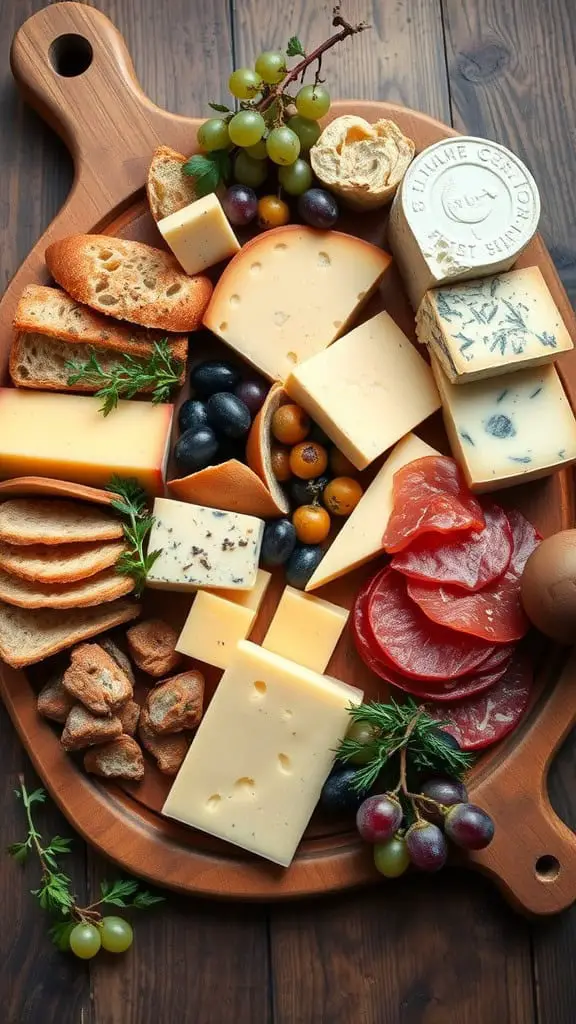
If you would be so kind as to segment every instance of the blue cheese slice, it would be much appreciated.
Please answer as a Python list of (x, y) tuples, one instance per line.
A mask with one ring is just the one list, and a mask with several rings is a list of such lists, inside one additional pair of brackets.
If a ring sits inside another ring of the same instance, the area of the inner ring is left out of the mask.
[(539, 268), (529, 267), (498, 275), (431, 290), (425, 295), (416, 317), (417, 334), (420, 341), (427, 344), (451, 382), (458, 384), (552, 361), (562, 352), (573, 349), (573, 342)]
[(147, 575), (147, 586), (154, 589), (177, 591), (194, 591), (200, 587), (248, 590), (255, 586), (264, 525), (263, 520), (250, 516), (157, 497), (153, 508), (154, 523), (150, 534), (148, 551), (161, 551)]
[(433, 358), (432, 367), (442, 401), (445, 424), (453, 453), (463, 470), (470, 488), (479, 493), (521, 483), (551, 474), (555, 470), (576, 462), (576, 422), (554, 365), (528, 369), (487, 380), (456, 386), (449, 382), (438, 362)]

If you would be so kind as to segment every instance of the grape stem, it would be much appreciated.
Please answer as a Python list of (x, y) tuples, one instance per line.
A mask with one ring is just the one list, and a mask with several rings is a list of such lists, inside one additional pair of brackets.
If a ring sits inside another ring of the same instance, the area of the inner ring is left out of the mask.
[(340, 13), (340, 4), (333, 9), (332, 26), (340, 29), (315, 49), (293, 68), (277, 86), (271, 88), (268, 93), (254, 108), (262, 113), (272, 105), (274, 101), (280, 99), (288, 86), (302, 76), (308, 67), (317, 61), (318, 65), (316, 84), (320, 73), (323, 54), (332, 47), (346, 38), (361, 32), (371, 27), (364, 21), (352, 26)]

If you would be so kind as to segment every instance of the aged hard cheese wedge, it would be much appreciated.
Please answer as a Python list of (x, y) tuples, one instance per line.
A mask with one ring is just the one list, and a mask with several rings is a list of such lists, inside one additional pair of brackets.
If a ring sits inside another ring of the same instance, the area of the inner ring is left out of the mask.
[(438, 363), (433, 359), (434, 374), (441, 394), (446, 428), (454, 456), (460, 464), (471, 489), (480, 493), (545, 476), (576, 461), (576, 422), (556, 370), (552, 365), (523, 370), (493, 379), (457, 386), (448, 381)]
[(383, 552), (382, 538), (392, 509), (392, 489), (394, 473), (403, 466), (419, 458), (437, 454), (436, 450), (412, 434), (407, 434), (395, 447), (349, 517), (345, 520), (342, 528), (331, 543), (318, 567), (306, 586), (307, 591), (314, 590), (366, 563)]
[(163, 492), (173, 410), (171, 405), (156, 405), (135, 401), (120, 401), (111, 416), (103, 417), (99, 411), (100, 403), (90, 397), (6, 389), (0, 389), (0, 479), (28, 475), (60, 479), (97, 486), (107, 486), (113, 474), (136, 478), (148, 493), (155, 495)]
[(176, 646), (177, 651), (195, 659), (222, 669), (226, 669), (235, 656), (238, 643), (246, 639), (254, 623), (257, 612), (251, 608), (222, 598), (207, 591), (198, 591)]
[(409, 167), (394, 200), (389, 221), (388, 238), (413, 307), (417, 310), (426, 291), (442, 283), (494, 274), (510, 268), (536, 232), (540, 213), (540, 202), (537, 186), (532, 176), (521, 160), (504, 147), (484, 139), (472, 137), (458, 137), (443, 140), (421, 152)]
[(286, 867), (290, 864), (319, 797), (321, 788), (332, 766), (335, 752), (350, 722), (348, 707), (361, 703), (362, 692), (339, 681), (327, 678), (245, 641), (238, 645), (236, 657), (224, 674), (164, 805), (162, 813)]
[(204, 324), (254, 366), (271, 379), (284, 380), (293, 367), (325, 348), (345, 331), (350, 320), (376, 287), (390, 263), (390, 257), (377, 247), (355, 237), (332, 231), (321, 232), (302, 226), (292, 225), (263, 233), (243, 247), (221, 276), (204, 317)]
[(441, 404), (430, 369), (388, 313), (382, 312), (340, 339), (329, 348), (295, 369), (290, 375), (285, 386), (291, 397), (303, 407), (357, 469), (363, 469), (409, 431), (437, 410)]
[(573, 343), (539, 268), (530, 267), (495, 276), (435, 289), (426, 293), (417, 314), (416, 325), (419, 340), (428, 345), (452, 383), (462, 383), (552, 361), (562, 352), (572, 349)]
[(191, 591), (201, 587), (217, 588), (222, 587), (249, 590), (255, 585), (264, 524), (262, 520), (254, 517), (161, 498), (157, 498), (153, 508), (154, 521), (149, 540), (149, 550), (162, 552), (147, 574), (147, 587), (177, 591)]
[(317, 672), (324, 672), (349, 617), (349, 611), (330, 602), (305, 594), (287, 585), (283, 593), (267, 633), (262, 644), (264, 648)]
[(240, 250), (240, 245), (225, 215), (219, 200), (211, 193), (158, 221), (158, 229), (185, 272), (190, 275), (196, 274), (230, 257)]

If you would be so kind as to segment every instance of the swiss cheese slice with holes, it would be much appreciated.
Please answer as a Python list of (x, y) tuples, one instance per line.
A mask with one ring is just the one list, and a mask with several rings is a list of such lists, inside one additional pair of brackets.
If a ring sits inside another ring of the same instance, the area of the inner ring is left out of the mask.
[(204, 316), (204, 324), (246, 360), (272, 380), (284, 380), (293, 368), (324, 349), (348, 329), (356, 313), (377, 287), (391, 260), (388, 254), (368, 242), (334, 231), (319, 231), (303, 226), (293, 225), (265, 232), (248, 243), (233, 259), (223, 273)]

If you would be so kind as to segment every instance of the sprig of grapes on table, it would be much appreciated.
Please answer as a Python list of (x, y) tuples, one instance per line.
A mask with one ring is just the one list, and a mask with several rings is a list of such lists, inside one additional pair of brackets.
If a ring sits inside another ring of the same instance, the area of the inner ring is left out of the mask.
[[(341, 16), (339, 6), (334, 9), (332, 24), (338, 31), (307, 55), (299, 39), (295, 35), (290, 39), (285, 51), (273, 50), (261, 52), (253, 66), (235, 69), (229, 79), (229, 89), (235, 101), (235, 110), (220, 102), (209, 104), (220, 115), (208, 119), (198, 128), (197, 139), (201, 152), (193, 155), (184, 166), (184, 172), (193, 178), (198, 198), (216, 190), (223, 184), (229, 185), (221, 200), (230, 223), (236, 227), (248, 226), (257, 216), (260, 227), (265, 229), (283, 226), (290, 220), (291, 210), (281, 193), (298, 199), (297, 208), (299, 217), (312, 227), (330, 229), (338, 219), (339, 211), (334, 195), (324, 189), (313, 187), (313, 173), (307, 155), (321, 134), (320, 120), (330, 109), (330, 95), (321, 78), (323, 54), (337, 43), (366, 29), (366, 24), (351, 25)], [(302, 84), (309, 68), (315, 68), (313, 83)], [(286, 62), (293, 57), (303, 58), (290, 69)], [(300, 87), (294, 95), (287, 90), (299, 83)], [(256, 191), (264, 186), (267, 192), (259, 198)]]

